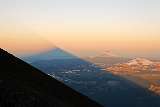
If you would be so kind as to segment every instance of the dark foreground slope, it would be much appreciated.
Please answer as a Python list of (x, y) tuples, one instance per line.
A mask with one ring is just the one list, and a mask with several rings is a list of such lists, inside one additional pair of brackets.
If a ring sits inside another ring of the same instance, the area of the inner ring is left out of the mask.
[(15, 57), (1, 49), (0, 50), (0, 107), (101, 107), (101, 106), (84, 96), (80, 94), (68, 87), (49, 76), (43, 73), (35, 68)]

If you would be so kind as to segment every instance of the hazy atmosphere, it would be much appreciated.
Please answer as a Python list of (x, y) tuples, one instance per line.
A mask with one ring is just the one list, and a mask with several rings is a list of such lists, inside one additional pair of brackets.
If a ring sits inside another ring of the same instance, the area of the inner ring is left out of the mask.
[(81, 56), (87, 56), (93, 54), (100, 53), (106, 50), (110, 50), (114, 52), (123, 56), (130, 56), (149, 57), (160, 58), (160, 30), (159, 32), (160, 24), (160, 13), (160, 0), (0, 0), (0, 15), (1, 13), (0, 22), (0, 46), (18, 55), (22, 55), (54, 47), (55, 45), (60, 47), (71, 52)]
[(0, 107), (160, 107), (160, 0), (0, 0)]

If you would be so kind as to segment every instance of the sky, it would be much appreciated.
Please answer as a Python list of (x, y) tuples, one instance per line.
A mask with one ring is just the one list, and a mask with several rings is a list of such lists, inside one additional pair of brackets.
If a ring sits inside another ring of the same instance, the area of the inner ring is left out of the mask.
[(149, 57), (160, 58), (160, 0), (0, 0), (0, 47), (5, 49), (17, 55), (23, 55), (41, 51), (52, 48), (56, 45), (75, 54), (80, 56), (84, 56), (96, 54), (100, 53), (106, 50), (110, 50), (120, 55), (130, 57)]

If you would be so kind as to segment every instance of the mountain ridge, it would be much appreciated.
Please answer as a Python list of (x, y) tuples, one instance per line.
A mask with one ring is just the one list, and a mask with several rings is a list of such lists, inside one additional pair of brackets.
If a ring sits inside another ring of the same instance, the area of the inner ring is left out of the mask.
[(102, 107), (102, 106), (91, 100), (87, 97), (77, 92), (60, 82), (45, 74), (39, 70), (35, 68), (21, 60), (15, 57), (2, 49), (0, 49), (0, 63), (1, 67), (0, 76), (0, 106), (3, 107), (17, 106), (30, 107), (45, 107), (43, 106), (52, 107), (83, 107), (81, 106), (90, 107)]

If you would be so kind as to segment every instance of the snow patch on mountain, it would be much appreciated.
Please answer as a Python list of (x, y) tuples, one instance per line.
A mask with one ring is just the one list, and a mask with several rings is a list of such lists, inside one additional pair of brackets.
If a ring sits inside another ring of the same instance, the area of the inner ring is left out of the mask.
[(155, 63), (147, 59), (143, 58), (136, 58), (132, 60), (125, 64), (130, 65), (151, 65)]
[(120, 57), (120, 56), (115, 54), (109, 50), (107, 50), (100, 55), (98, 56), (101, 57)]

